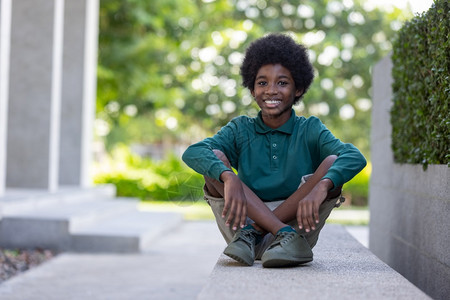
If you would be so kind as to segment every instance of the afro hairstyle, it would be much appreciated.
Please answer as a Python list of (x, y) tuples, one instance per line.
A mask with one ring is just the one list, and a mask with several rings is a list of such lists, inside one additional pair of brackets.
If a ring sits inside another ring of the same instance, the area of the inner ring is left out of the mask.
[(245, 53), (244, 59), (240, 69), (243, 82), (243, 86), (253, 91), (257, 73), (262, 66), (269, 64), (280, 64), (289, 70), (295, 83), (296, 89), (303, 89), (303, 94), (295, 98), (294, 104), (298, 103), (300, 99), (306, 92), (312, 83), (314, 76), (314, 70), (308, 58), (307, 49), (302, 45), (297, 43), (290, 37), (284, 34), (272, 33), (256, 40), (250, 44)]

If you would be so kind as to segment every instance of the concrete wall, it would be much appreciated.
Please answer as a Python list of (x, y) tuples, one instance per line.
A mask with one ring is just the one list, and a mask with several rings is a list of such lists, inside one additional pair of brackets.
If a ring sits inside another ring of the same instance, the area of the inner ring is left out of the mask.
[(424, 172), (421, 165), (396, 164), (393, 160), (393, 154), (391, 148), (391, 134), (390, 113), (392, 93), (391, 85), (392, 81), (391, 72), (392, 65), (390, 57), (386, 57), (374, 67), (373, 78), (373, 101), (371, 147), (371, 154), (373, 167), (370, 185), (369, 203), (371, 218), (369, 247), (371, 251), (421, 289), (435, 299), (446, 299), (450, 293), (450, 253), (449, 249), (450, 241), (450, 168), (445, 165), (432, 165)]

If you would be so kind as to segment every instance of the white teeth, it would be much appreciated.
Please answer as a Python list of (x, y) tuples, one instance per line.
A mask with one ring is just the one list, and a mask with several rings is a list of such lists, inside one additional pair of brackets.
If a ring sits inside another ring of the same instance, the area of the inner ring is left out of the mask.
[(269, 104), (276, 104), (281, 103), (281, 101), (273, 100), (266, 100), (265, 102)]

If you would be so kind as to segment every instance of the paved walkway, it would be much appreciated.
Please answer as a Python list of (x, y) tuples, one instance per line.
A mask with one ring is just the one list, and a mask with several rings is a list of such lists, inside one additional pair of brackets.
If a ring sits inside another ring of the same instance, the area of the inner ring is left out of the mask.
[(147, 253), (135, 255), (118, 255), (106, 254), (102, 255), (82, 254), (63, 254), (49, 262), (37, 268), (16, 277), (0, 285), (0, 300), (23, 300), (27, 299), (44, 300), (57, 300), (118, 299), (122, 300), (135, 299), (195, 299), (198, 294), (205, 284), (225, 244), (214, 222), (206, 222), (186, 222), (171, 234), (157, 239), (154, 245)]
[[(34, 299), (38, 300), (83, 299), (156, 299), (195, 299), (205, 285), (213, 268), (225, 245), (214, 221), (198, 221), (194, 222), (184, 222), (182, 226), (168, 234), (157, 239), (154, 244), (148, 252), (135, 255), (95, 254), (83, 254), (65, 253), (45, 264), (10, 280), (0, 285), (0, 299), (9, 300), (17, 300)], [(359, 230), (363, 240), (367, 239), (362, 226)]]

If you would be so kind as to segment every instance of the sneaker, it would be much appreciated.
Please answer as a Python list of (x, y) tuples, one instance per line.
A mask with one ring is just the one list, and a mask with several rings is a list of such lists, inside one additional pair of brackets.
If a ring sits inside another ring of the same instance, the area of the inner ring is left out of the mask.
[(251, 228), (246, 227), (238, 230), (234, 236), (232, 240), (225, 249), (223, 253), (228, 256), (241, 263), (249, 266), (253, 265), (255, 258), (255, 246), (257, 238), (260, 236), (260, 233), (252, 227)]
[(304, 236), (294, 231), (290, 232), (278, 232), (275, 239), (264, 253), (262, 259), (263, 267), (269, 268), (278, 267), (290, 267), (309, 262), (313, 260), (313, 254), (311, 249)]

